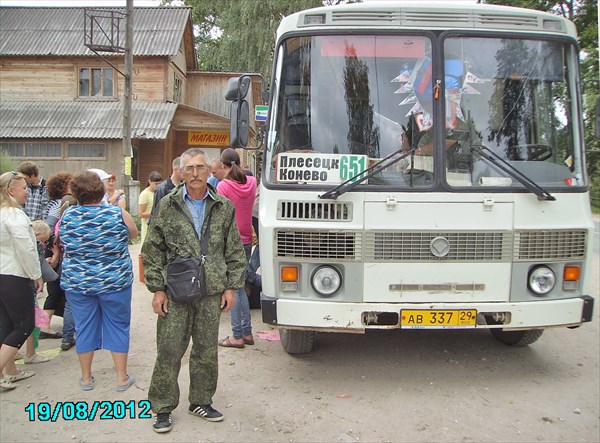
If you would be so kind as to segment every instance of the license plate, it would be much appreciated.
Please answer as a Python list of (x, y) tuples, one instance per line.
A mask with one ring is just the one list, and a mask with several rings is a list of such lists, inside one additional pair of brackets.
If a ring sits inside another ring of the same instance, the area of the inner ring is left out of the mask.
[(453, 327), (462, 328), (476, 327), (476, 310), (401, 310), (401, 327), (406, 328), (451, 328)]

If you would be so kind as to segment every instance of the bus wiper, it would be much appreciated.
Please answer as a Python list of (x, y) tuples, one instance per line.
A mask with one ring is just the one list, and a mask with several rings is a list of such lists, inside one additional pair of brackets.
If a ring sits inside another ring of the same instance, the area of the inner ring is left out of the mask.
[(485, 146), (479, 145), (470, 146), (470, 150), (477, 153), (480, 156), (518, 181), (537, 196), (539, 200), (555, 201), (557, 199), (522, 173), (512, 165)]
[(392, 165), (405, 158), (413, 154), (417, 148), (415, 147), (402, 153), (402, 148), (392, 153), (386, 157), (380, 160), (368, 168), (364, 171), (357, 174), (328, 191), (318, 196), (320, 199), (335, 199), (345, 193)]

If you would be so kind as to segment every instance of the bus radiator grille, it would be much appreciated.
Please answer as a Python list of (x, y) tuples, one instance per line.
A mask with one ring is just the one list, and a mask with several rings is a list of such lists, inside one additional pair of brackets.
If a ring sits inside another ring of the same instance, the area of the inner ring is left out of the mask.
[(275, 230), (276, 239), (277, 257), (284, 258), (322, 259), (335, 260), (360, 260), (362, 256), (361, 245), (361, 233), (349, 231), (295, 230)]
[(337, 202), (283, 201), (279, 201), (278, 206), (278, 219), (283, 220), (297, 220), (320, 221), (352, 221), (352, 204), (347, 202)]
[[(510, 232), (391, 232), (380, 232), (368, 231), (365, 237), (365, 261), (400, 261), (404, 262), (427, 261), (474, 262), (506, 262), (510, 260), (512, 251), (512, 236)], [(444, 238), (448, 243), (449, 247), (446, 255), (439, 257), (434, 255), (432, 251), (432, 241), (438, 238)]]
[(585, 258), (585, 253), (587, 230), (532, 230), (530, 231), (517, 231), (515, 237), (515, 261), (546, 260), (581, 260)]

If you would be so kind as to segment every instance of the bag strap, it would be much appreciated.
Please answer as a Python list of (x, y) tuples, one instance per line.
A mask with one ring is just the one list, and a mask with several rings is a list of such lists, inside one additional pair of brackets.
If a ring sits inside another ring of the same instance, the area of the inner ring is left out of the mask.
[(210, 233), (210, 229), (211, 225), (210, 224), (212, 212), (210, 209), (209, 212), (208, 218), (206, 222), (206, 228), (201, 238), (200, 245), (201, 243), (201, 264), (204, 265), (206, 255), (208, 251), (208, 244)]

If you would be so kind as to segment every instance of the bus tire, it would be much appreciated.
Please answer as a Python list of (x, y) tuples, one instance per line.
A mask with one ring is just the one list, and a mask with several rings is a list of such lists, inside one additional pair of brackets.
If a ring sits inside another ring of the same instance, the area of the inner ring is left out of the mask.
[(290, 354), (302, 354), (311, 352), (313, 348), (315, 333), (314, 331), (308, 331), (280, 328), (280, 333), (281, 343), (285, 351)]
[(501, 329), (494, 329), (490, 329), (490, 332), (495, 339), (506, 345), (518, 347), (522, 347), (527, 346), (535, 342), (540, 338), (544, 331), (543, 329), (516, 331), (508, 331)]

